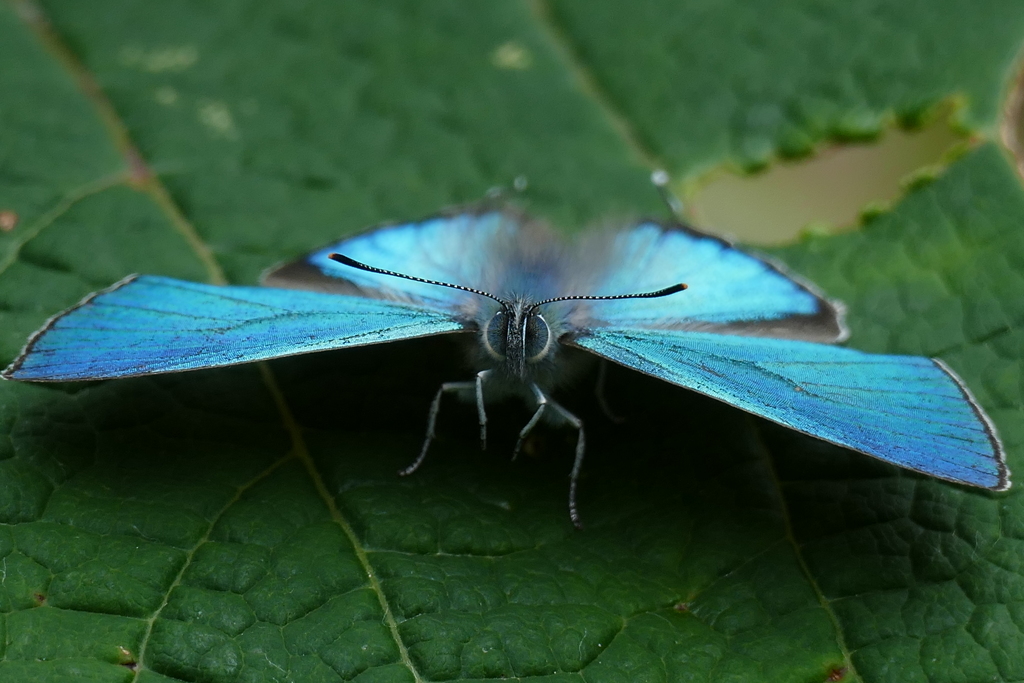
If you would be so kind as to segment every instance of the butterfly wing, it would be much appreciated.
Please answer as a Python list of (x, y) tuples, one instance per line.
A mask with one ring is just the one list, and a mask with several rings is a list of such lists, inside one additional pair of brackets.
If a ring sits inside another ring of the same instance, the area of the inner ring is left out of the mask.
[(223, 366), (290, 355), (462, 331), (465, 325), (455, 315), (420, 306), (351, 296), (258, 287), (229, 287), (201, 284), (154, 276), (132, 276), (88, 298), (52, 319), (30, 339), (22, 353), (1, 375), (7, 379), (35, 381), (65, 381), (115, 378)]
[(488, 280), (486, 270), (494, 267), (487, 255), (494, 253), (496, 243), (514, 238), (523, 221), (508, 211), (480, 208), (443, 215), (416, 222), (380, 227), (331, 244), (294, 261), (270, 270), (264, 275), (263, 282), (266, 286), (361, 294), (367, 296), (427, 302), (449, 308), (459, 305), (465, 298), (464, 292), (354, 269), (331, 260), (329, 254), (340, 253), (375, 267), (433, 280), (477, 287)]
[(868, 354), (850, 349), (798, 341), (670, 330), (645, 330), (598, 328), (569, 342), (625, 366), (712, 397), (785, 426), (907, 468), (952, 481), (997, 490), (1009, 487), (1004, 452), (993, 427), (960, 379), (939, 361), (921, 357)]
[(845, 339), (847, 333), (842, 321), (842, 307), (826, 299), (809, 284), (786, 272), (781, 266), (741, 251), (722, 239), (702, 234), (688, 227), (645, 221), (615, 236), (609, 248), (610, 264), (598, 283), (596, 294), (607, 295), (656, 290), (680, 282), (689, 285), (686, 292), (659, 299), (608, 301), (592, 307), (591, 315), (603, 323), (624, 328), (674, 328), (751, 336), (774, 337), (831, 343)]

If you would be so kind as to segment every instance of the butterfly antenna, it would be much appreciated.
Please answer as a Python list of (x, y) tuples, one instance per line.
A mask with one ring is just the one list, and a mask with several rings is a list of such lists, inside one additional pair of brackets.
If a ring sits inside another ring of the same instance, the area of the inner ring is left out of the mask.
[(531, 306), (531, 311), (542, 305), (555, 302), (577, 300), (597, 301), (604, 300), (638, 299), (657, 298), (671, 295), (685, 290), (689, 287), (683, 283), (679, 283), (666, 288), (650, 292), (619, 295), (610, 295), (606, 296), (594, 295), (564, 296), (541, 301)]
[(344, 265), (369, 272), (396, 277), (422, 283), (451, 288), (487, 297), (499, 302), (504, 306), (506, 302), (487, 292), (474, 288), (428, 279), (408, 275), (371, 266), (358, 261), (339, 253), (332, 253), (327, 257)]

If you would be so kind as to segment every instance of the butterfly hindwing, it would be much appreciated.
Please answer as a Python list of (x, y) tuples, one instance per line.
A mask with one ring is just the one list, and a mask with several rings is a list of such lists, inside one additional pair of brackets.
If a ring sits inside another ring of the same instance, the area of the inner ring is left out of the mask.
[(594, 294), (606, 295), (655, 290), (680, 282), (688, 284), (688, 291), (666, 298), (607, 302), (594, 309), (592, 315), (604, 323), (627, 328), (667, 328), (713, 331), (728, 334), (799, 339), (830, 343), (842, 340), (846, 335), (841, 308), (815, 291), (812, 286), (785, 272), (782, 267), (737, 249), (722, 239), (700, 233), (683, 225), (665, 225), (652, 221), (644, 221), (614, 236), (609, 251), (614, 255)]
[(455, 315), (414, 305), (351, 296), (269, 288), (207, 285), (154, 276), (132, 276), (92, 296), (57, 316), (31, 338), (19, 357), (3, 373), (3, 378), (33, 381), (61, 381), (114, 378), (215, 367), (311, 352), (461, 331), (465, 326)]
[(268, 286), (351, 293), (358, 292), (364, 295), (417, 300), (448, 308), (456, 306), (465, 299), (464, 293), (454, 290), (359, 270), (341, 264), (328, 258), (331, 253), (341, 253), (353, 259), (376, 267), (422, 278), (478, 287), (485, 279), (487, 269), (494, 266), (493, 258), (497, 242), (513, 238), (522, 221), (510, 212), (482, 208), (469, 209), (416, 222), (381, 227), (338, 241), (294, 261), (271, 270), (264, 276), (263, 283)]
[(785, 426), (913, 470), (960, 483), (1000, 490), (1009, 486), (1004, 453), (993, 428), (961, 381), (941, 362), (921, 357), (870, 354), (849, 349), (799, 341), (669, 330), (598, 328), (578, 337), (570, 343), (628, 367), (715, 398)]

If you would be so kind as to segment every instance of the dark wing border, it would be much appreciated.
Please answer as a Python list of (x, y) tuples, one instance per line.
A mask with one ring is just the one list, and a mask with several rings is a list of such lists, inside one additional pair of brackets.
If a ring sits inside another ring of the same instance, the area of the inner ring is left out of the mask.
[[(785, 318), (765, 321), (734, 322), (726, 324), (704, 323), (681, 325), (669, 325), (666, 329), (681, 329), (722, 334), (790, 339), (832, 344), (844, 342), (850, 337), (850, 331), (845, 322), (846, 306), (839, 300), (831, 299), (819, 288), (809, 280), (793, 272), (782, 262), (769, 256), (737, 246), (734, 242), (722, 236), (706, 233), (678, 219), (660, 219), (648, 218), (631, 222), (631, 228), (647, 223), (656, 225), (666, 232), (680, 232), (695, 238), (712, 240), (725, 248), (735, 250), (765, 265), (768, 269), (792, 282), (818, 302), (818, 312), (808, 315), (791, 315)], [(807, 332), (800, 335), (802, 329)]]
[[(15, 358), (0, 374), (0, 378), (13, 381), (17, 378), (11, 376), (18, 371), (33, 350), (36, 344), (59, 320), (89, 304), (98, 297), (115, 291), (138, 279), (141, 275), (136, 273), (128, 276), (103, 289), (95, 291), (87, 295), (76, 304), (48, 318), (42, 326), (30, 335), (22, 349)], [(51, 381), (55, 382), (67, 380), (32, 380), (36, 381)]]
[(1010, 476), (1011, 472), (1006, 462), (1006, 453), (995, 426), (991, 419), (983, 410), (972, 393), (960, 377), (943, 361), (937, 358), (929, 358), (933, 363), (949, 376), (959, 388), (964, 398), (968, 402), (976, 416), (984, 426), (994, 453), (1000, 465), (999, 470), (1000, 476), (999, 485), (989, 490), (997, 491), (1006, 491), (1011, 487)]

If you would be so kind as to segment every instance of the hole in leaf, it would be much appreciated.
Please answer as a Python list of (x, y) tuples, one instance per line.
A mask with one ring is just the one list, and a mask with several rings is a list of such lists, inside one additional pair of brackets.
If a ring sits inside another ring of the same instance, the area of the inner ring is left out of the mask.
[(1019, 174), (1024, 178), (1024, 69), (1018, 76), (1008, 96), (1004, 106), (1001, 133), (1002, 140), (1007, 149), (1013, 154)]
[(136, 659), (132, 652), (127, 648), (123, 646), (118, 646), (118, 654), (119, 664), (134, 672), (139, 667)]
[(844, 679), (847, 671), (845, 667), (839, 667), (831, 670), (827, 676), (826, 681), (831, 683), (841, 681)]
[(0, 231), (5, 232), (12, 231), (17, 225), (19, 218), (18, 214), (11, 210), (2, 210), (0, 213)]
[(949, 125), (949, 116), (942, 116), (916, 131), (889, 130), (872, 144), (850, 144), (833, 146), (804, 162), (780, 162), (755, 175), (720, 174), (693, 192), (689, 204), (690, 213), (698, 227), (751, 244), (769, 245), (792, 241), (806, 230), (817, 232), (837, 232), (856, 223), (861, 212), (872, 206), (897, 200), (902, 194), (908, 177), (941, 162), (944, 156), (966, 140)]

